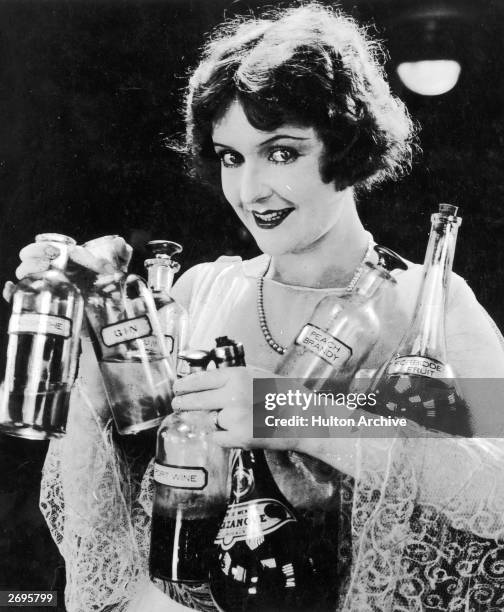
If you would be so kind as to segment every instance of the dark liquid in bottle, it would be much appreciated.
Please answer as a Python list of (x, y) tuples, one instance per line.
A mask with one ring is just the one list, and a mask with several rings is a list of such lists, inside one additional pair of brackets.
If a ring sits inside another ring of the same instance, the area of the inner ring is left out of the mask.
[(217, 553), (217, 561), (212, 563), (210, 576), (212, 597), (218, 608), (227, 612), (306, 612), (325, 609), (321, 603), (319, 590), (329, 588), (324, 583), (323, 576), (317, 576), (312, 559), (307, 552), (306, 543), (302, 541), (300, 526), (297, 521), (286, 524), (275, 532), (266, 534), (261, 538), (237, 542), (228, 550), (219, 546)]
[(208, 581), (208, 560), (222, 516), (218, 515), (212, 517), (187, 519), (180, 514), (175, 517), (169, 517), (154, 508), (152, 519), (150, 558), (150, 570), (151, 576), (176, 582), (196, 582), (200, 583)]
[(11, 334), (9, 338), (9, 349), (16, 357), (8, 361), (5, 380), (7, 385), (0, 410), (3, 430), (12, 435), (33, 439), (42, 439), (62, 436), (65, 432), (70, 394), (69, 385), (59, 382), (66, 377), (63, 369), (64, 351), (69, 349), (69, 340), (57, 335)]
[(441, 379), (409, 374), (392, 374), (376, 389), (378, 405), (382, 415), (401, 416), (409, 419), (424, 427), (434, 430), (456, 435), (470, 435), (470, 430), (466, 406), (459, 396), (455, 387), (448, 379)]

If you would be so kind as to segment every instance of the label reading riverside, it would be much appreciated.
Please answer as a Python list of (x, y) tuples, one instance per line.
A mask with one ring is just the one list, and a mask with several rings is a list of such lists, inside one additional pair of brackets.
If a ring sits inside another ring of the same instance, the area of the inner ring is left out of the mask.
[(436, 360), (427, 357), (413, 356), (397, 357), (389, 366), (387, 372), (389, 375), (398, 374), (417, 375), (433, 378), (450, 378), (450, 373), (444, 364)]
[(8, 333), (12, 334), (23, 333), (34, 333), (60, 336), (67, 339), (71, 336), (72, 324), (71, 320), (64, 317), (52, 315), (33, 313), (25, 313), (23, 314), (12, 314), (9, 322)]
[(208, 482), (208, 475), (207, 470), (203, 467), (163, 465), (155, 463), (154, 468), (154, 480), (159, 483), (165, 485), (175, 488), (201, 490), (205, 488)]
[(348, 360), (352, 354), (352, 349), (339, 340), (318, 327), (308, 323), (302, 330), (296, 339), (295, 343), (306, 348), (323, 359), (332, 366), (340, 366)]
[(220, 545), (222, 549), (228, 550), (238, 541), (248, 541), (252, 543), (275, 531), (288, 522), (297, 520), (286, 506), (274, 499), (265, 498), (252, 500), (230, 505), (215, 540), (215, 544)]
[(150, 336), (152, 333), (152, 328), (148, 317), (145, 315), (138, 317), (124, 320), (114, 324), (104, 327), (101, 331), (102, 340), (105, 346), (110, 347), (126, 342)]

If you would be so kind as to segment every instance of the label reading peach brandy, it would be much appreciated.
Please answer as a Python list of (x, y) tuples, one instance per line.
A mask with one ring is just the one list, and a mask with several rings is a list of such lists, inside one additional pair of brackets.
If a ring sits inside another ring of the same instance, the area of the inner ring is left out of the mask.
[(334, 367), (340, 367), (352, 356), (352, 349), (338, 339), (334, 337), (318, 327), (308, 323), (301, 331), (295, 341), (295, 343), (306, 348)]

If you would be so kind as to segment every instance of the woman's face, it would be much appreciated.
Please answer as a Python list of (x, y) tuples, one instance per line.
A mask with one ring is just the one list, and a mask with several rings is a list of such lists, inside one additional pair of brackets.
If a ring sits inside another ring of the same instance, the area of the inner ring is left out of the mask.
[(284, 125), (270, 132), (257, 130), (248, 121), (240, 103), (234, 102), (219, 122), (214, 125), (213, 136), (214, 148), (221, 161), (221, 178), (224, 195), (253, 236), (262, 251), (272, 255), (299, 253), (313, 248), (336, 227), (345, 203), (345, 192), (337, 192), (333, 183), (323, 183), (320, 174), (320, 165), (323, 152), (323, 144), (313, 128)]

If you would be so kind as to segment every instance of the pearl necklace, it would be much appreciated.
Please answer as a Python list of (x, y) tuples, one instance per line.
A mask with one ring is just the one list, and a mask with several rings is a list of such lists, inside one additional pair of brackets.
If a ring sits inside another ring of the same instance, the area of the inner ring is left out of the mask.
[[(264, 278), (271, 262), (271, 258), (268, 266), (264, 272), (257, 280), (257, 308), (260, 328), (267, 343), (274, 351), (283, 356), (287, 349), (275, 341), (268, 327), (264, 307), (264, 297), (263, 293), (264, 287)], [(351, 293), (354, 289), (361, 276), (364, 269), (364, 265), (371, 255), (374, 245), (373, 239), (369, 237), (368, 245), (363, 258), (355, 271), (354, 275), (345, 289), (345, 293)]]

